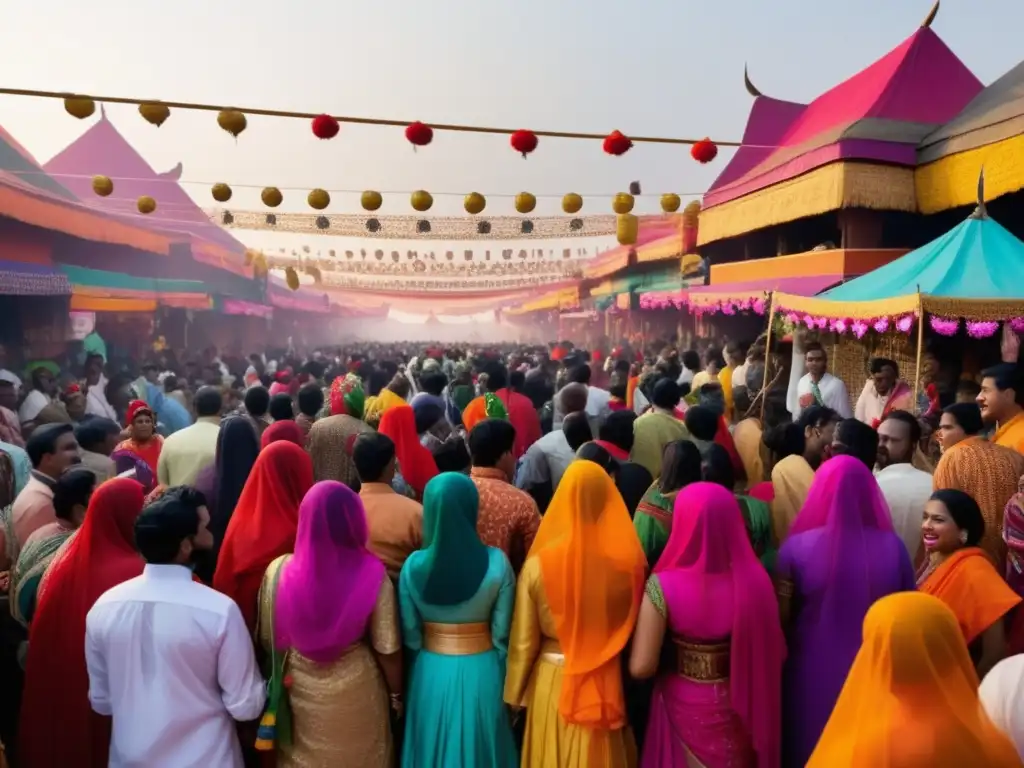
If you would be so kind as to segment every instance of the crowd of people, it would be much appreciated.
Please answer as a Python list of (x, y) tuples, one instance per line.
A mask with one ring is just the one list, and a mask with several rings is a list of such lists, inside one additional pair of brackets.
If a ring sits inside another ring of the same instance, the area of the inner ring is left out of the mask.
[(137, 366), (92, 350), (77, 364), (34, 363), (17, 375), (0, 349), (0, 581), (11, 615), (0, 627), (0, 728), (11, 764), (25, 768), (239, 766), (517, 766), (534, 768), (936, 766), (1023, 766), (1024, 724), (1024, 382), (1015, 335), (1005, 335), (1001, 361), (972, 378), (945, 377), (941, 362), (926, 355), (922, 382), (907, 382), (894, 360), (874, 358), (862, 384), (832, 375), (825, 346), (798, 334), (787, 357), (764, 342), (633, 345), (584, 350), (569, 343), (452, 350), (430, 345), (375, 345), (234, 357), (207, 350), (196, 360), (162, 350)]

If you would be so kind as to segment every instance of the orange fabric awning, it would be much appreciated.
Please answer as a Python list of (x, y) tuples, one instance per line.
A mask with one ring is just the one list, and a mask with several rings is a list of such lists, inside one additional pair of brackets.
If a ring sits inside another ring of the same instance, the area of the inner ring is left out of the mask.
[(71, 297), (70, 307), (71, 311), (91, 311), (96, 312), (100, 311), (113, 312), (156, 312), (157, 304), (156, 300), (133, 299), (103, 298), (76, 294)]

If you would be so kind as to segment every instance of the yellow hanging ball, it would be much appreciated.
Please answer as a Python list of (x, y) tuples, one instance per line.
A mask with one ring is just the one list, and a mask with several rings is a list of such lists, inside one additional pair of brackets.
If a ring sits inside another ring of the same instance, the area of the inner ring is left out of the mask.
[(112, 180), (106, 176), (98, 175), (93, 177), (92, 184), (92, 188), (95, 194), (102, 197), (106, 197), (113, 193), (114, 187)]
[(258, 255), (258, 253), (251, 249), (246, 249), (245, 256), (245, 266), (251, 266), (254, 262)]
[(71, 115), (79, 119), (84, 119), (89, 117), (95, 113), (96, 106), (94, 100), (90, 98), (81, 96), (70, 96), (64, 99), (65, 110)]
[(699, 201), (693, 201), (686, 205), (683, 211), (684, 225), (692, 227), (697, 226), (698, 221), (701, 210), (701, 205)]
[(619, 193), (614, 196), (612, 203), (612, 208), (615, 213), (620, 215), (629, 214), (633, 209), (635, 203), (635, 199), (631, 194), (625, 193)]
[(138, 111), (143, 118), (151, 124), (159, 127), (170, 117), (170, 110), (166, 105), (159, 102), (148, 102), (139, 105)]
[(247, 118), (242, 112), (235, 110), (223, 110), (219, 112), (217, 120), (220, 127), (236, 138), (247, 128)]
[(283, 202), (283, 196), (279, 189), (275, 187), (265, 187), (261, 193), (261, 199), (264, 204), (269, 207), (277, 207)]
[(411, 207), (418, 212), (426, 212), (432, 207), (433, 201), (432, 195), (428, 192), (424, 190), (417, 190), (412, 193), (411, 198)]
[(290, 266), (286, 268), (285, 278), (286, 276), (286, 283), (290, 290), (295, 291), (300, 287), (299, 277), (296, 271), (293, 267)]
[(616, 223), (616, 237), (620, 245), (632, 245), (636, 243), (638, 232), (638, 220), (636, 216), (628, 213), (618, 215)]
[(155, 211), (157, 207), (156, 201), (150, 196), (140, 196), (137, 201), (137, 208), (140, 213), (145, 214), (149, 214)]
[(681, 201), (679, 195), (672, 193), (662, 194), (660, 201), (660, 204), (663, 212), (668, 213), (675, 213), (680, 209)]
[(330, 196), (328, 192), (322, 189), (317, 188), (310, 192), (307, 199), (309, 206), (317, 210), (324, 210), (330, 205)]
[(222, 183), (217, 183), (212, 188), (212, 195), (215, 201), (223, 203), (229, 201), (232, 196), (232, 191), (229, 185)]
[(378, 191), (368, 190), (362, 193), (361, 198), (361, 205), (364, 210), (372, 212), (378, 210), (382, 204), (382, 196)]
[(579, 195), (575, 193), (567, 193), (562, 200), (562, 208), (565, 214), (576, 214), (583, 208), (583, 198)]
[(467, 213), (474, 215), (481, 213), (485, 209), (486, 203), (484, 196), (476, 192), (472, 192), (465, 197), (464, 203), (464, 207)]
[(254, 259), (252, 264), (253, 268), (254, 277), (264, 277), (268, 272), (268, 266), (265, 255), (260, 252)]
[(521, 192), (515, 196), (515, 208), (518, 213), (523, 214), (529, 214), (536, 208), (536, 199), (534, 195), (528, 192)]

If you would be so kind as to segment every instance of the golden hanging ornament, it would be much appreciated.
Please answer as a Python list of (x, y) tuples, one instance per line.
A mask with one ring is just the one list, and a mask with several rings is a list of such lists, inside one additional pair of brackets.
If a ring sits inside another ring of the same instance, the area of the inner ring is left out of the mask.
[(300, 287), (300, 283), (298, 274), (294, 267), (290, 266), (286, 268), (285, 273), (286, 284), (290, 290), (295, 291)]
[(428, 192), (424, 190), (417, 190), (412, 193), (411, 198), (411, 207), (418, 212), (426, 212), (432, 207), (433, 201), (432, 195)]
[(232, 196), (232, 191), (229, 185), (225, 183), (218, 183), (212, 186), (212, 195), (215, 201), (222, 203), (224, 203), (230, 200)]
[(372, 190), (367, 190), (362, 193), (360, 202), (363, 209), (370, 212), (377, 211), (382, 205), (382, 196), (379, 192)]
[(562, 197), (562, 209), (564, 213), (572, 215), (577, 213), (583, 208), (583, 199), (579, 194), (573, 193), (568, 193)]
[(616, 234), (617, 240), (620, 245), (632, 245), (636, 243), (638, 232), (638, 220), (637, 216), (628, 213), (626, 214), (618, 214), (616, 222)]
[(160, 127), (170, 117), (170, 110), (166, 105), (159, 102), (148, 102), (139, 105), (138, 110), (141, 116), (150, 124)]
[(137, 201), (137, 208), (140, 213), (145, 214), (149, 214), (155, 211), (157, 207), (157, 204), (154, 198), (150, 196), (140, 196)]
[(308, 194), (307, 201), (310, 207), (316, 210), (324, 210), (330, 205), (330, 194), (325, 190), (317, 188), (313, 190)]
[(472, 192), (465, 197), (464, 204), (464, 208), (468, 214), (475, 215), (480, 213), (485, 209), (486, 203), (485, 197), (481, 194), (476, 192)]
[(615, 213), (621, 215), (628, 214), (634, 209), (635, 201), (633, 195), (626, 193), (619, 193), (614, 196), (612, 203), (612, 208)]
[(64, 99), (64, 107), (67, 113), (79, 119), (84, 119), (90, 117), (95, 113), (96, 107), (94, 100), (88, 97), (80, 96), (70, 96)]
[(268, 266), (266, 258), (263, 253), (258, 253), (255, 257), (252, 264), (254, 277), (261, 278), (266, 276), (268, 272)]
[(675, 213), (680, 209), (681, 201), (679, 195), (672, 193), (666, 193), (661, 196), (660, 203), (662, 211), (666, 213)]
[(283, 200), (283, 196), (280, 190), (275, 187), (265, 187), (261, 193), (261, 199), (264, 205), (274, 208), (280, 205)]
[(701, 210), (701, 205), (699, 201), (693, 201), (686, 205), (683, 211), (683, 215), (684, 225), (691, 227), (697, 226), (700, 212)]
[(114, 187), (112, 180), (106, 176), (98, 175), (93, 177), (92, 184), (92, 188), (95, 194), (102, 197), (106, 197), (113, 193)]
[(227, 132), (236, 138), (247, 128), (247, 118), (242, 112), (235, 110), (223, 110), (219, 112), (217, 120), (220, 127)]
[(536, 197), (532, 194), (528, 192), (522, 192), (516, 195), (514, 203), (516, 211), (521, 214), (529, 214), (536, 208)]
[(254, 262), (258, 256), (258, 252), (251, 249), (246, 249), (245, 256), (245, 266), (251, 266)]

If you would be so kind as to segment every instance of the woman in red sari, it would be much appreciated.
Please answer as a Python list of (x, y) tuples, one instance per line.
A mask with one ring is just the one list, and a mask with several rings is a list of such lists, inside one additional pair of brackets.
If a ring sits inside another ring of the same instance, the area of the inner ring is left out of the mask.
[(135, 454), (147, 463), (155, 476), (164, 438), (156, 433), (157, 420), (154, 412), (144, 400), (134, 400), (129, 405), (126, 418), (126, 424), (129, 434), (129, 439), (122, 441), (115, 450), (126, 450)]
[(291, 442), (297, 445), (301, 448), (305, 448), (307, 440), (306, 434), (298, 424), (298, 423), (292, 420), (283, 420), (275, 422), (264, 431), (261, 438), (261, 449), (267, 448), (270, 444), (280, 441), (286, 441)]
[(313, 465), (308, 453), (290, 441), (276, 441), (261, 451), (246, 482), (227, 528), (219, 554), (212, 586), (236, 601), (251, 633), (256, 627), (258, 595), (263, 576), (271, 562), (282, 555), (293, 553), (298, 524), (298, 509), (303, 498), (313, 484)]
[(20, 724), (18, 755), (20, 765), (42, 768), (73, 766), (84, 768), (107, 768), (111, 720), (93, 713), (88, 698), (89, 683), (85, 657), (85, 626), (87, 613), (98, 598), (109, 589), (142, 573), (145, 564), (134, 548), (134, 524), (144, 504), (143, 488), (136, 480), (118, 477), (102, 484), (92, 495), (82, 526), (57, 554), (40, 589), (38, 604), (30, 630)]
[(384, 413), (379, 426), (379, 432), (387, 436), (394, 442), (400, 473), (415, 494), (418, 501), (422, 501), (426, 484), (439, 473), (435, 460), (429, 449), (422, 446), (416, 428), (414, 411), (410, 405), (401, 405), (390, 409)]

